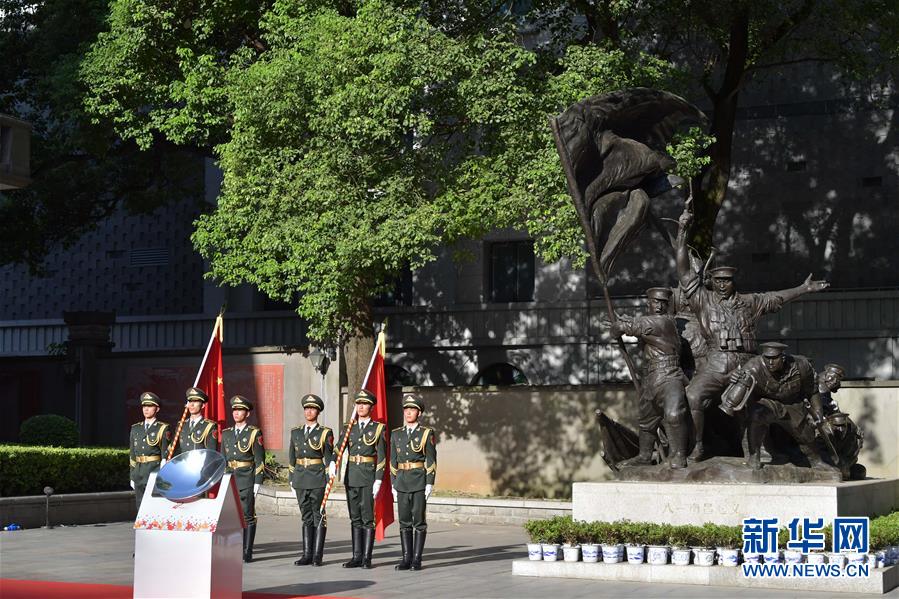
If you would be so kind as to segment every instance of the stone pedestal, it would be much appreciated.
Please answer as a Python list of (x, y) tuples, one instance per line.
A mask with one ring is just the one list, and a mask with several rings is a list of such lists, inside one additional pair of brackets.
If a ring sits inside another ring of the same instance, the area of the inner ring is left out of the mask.
[(796, 517), (822, 517), (827, 521), (838, 516), (876, 516), (888, 513), (899, 503), (899, 478), (835, 483), (773, 484), (682, 483), (670, 482), (629, 482), (615, 481), (574, 483), (572, 495), (573, 516), (575, 520), (594, 521), (613, 521), (622, 519), (673, 524), (701, 524), (708, 522), (725, 525), (740, 525), (745, 517), (776, 517), (783, 525)]

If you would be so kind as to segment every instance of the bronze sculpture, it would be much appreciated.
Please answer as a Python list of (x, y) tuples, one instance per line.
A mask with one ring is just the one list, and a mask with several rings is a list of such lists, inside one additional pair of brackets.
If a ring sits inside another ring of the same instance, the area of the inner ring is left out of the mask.
[(671, 468), (686, 468), (686, 447), (688, 431), (686, 401), (684, 389), (686, 379), (680, 365), (681, 340), (674, 317), (668, 313), (672, 292), (669, 288), (650, 288), (646, 293), (651, 314), (632, 318), (622, 316), (611, 324), (611, 332), (615, 335), (625, 334), (637, 337), (643, 345), (643, 353), (647, 363), (639, 403), (639, 454), (621, 466), (650, 464), (654, 445), (658, 439), (658, 427), (663, 424), (669, 447), (669, 462)]

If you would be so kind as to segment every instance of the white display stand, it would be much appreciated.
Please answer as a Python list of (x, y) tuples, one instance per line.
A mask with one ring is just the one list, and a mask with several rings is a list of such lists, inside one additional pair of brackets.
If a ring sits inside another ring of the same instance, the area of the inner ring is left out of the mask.
[(156, 479), (156, 472), (149, 478), (135, 523), (135, 548), (133, 597), (138, 598), (240, 598), (242, 594), (242, 532), (245, 525), (236, 484), (229, 473), (222, 478), (217, 497), (213, 499), (202, 498), (187, 502), (175, 502), (152, 494)]

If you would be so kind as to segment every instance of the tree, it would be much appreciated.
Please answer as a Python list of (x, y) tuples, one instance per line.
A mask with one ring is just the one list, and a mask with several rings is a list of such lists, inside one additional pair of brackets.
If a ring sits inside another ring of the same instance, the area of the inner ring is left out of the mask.
[[(79, 62), (102, 27), (107, 3), (96, 0), (1, 0), (0, 5), (0, 86), (0, 111), (32, 123), (32, 183), (28, 188), (0, 193), (0, 263), (26, 263), (34, 273), (40, 271), (47, 253), (56, 247), (69, 245), (122, 205), (132, 212), (148, 212), (174, 197), (184, 197), (197, 188), (196, 165), (187, 163), (183, 155), (161, 144), (142, 152), (134, 142), (123, 142), (109, 122), (93, 122), (82, 106), (85, 89), (79, 78)], [(73, 26), (73, 15), (77, 15), (77, 26)]]
[(553, 42), (560, 48), (573, 44), (630, 50), (638, 48), (671, 63), (688, 75), (680, 92), (696, 101), (704, 95), (711, 121), (709, 134), (715, 139), (708, 152), (711, 161), (694, 180), (696, 221), (692, 244), (705, 250), (710, 246), (716, 217), (726, 197), (731, 174), (735, 120), (741, 95), (753, 81), (768, 73), (802, 63), (828, 63), (845, 76), (847, 88), (866, 78), (892, 77), (899, 58), (899, 13), (891, 0), (735, 0), (727, 3), (713, 0), (539, 0), (534, 3), (532, 17), (553, 34)]
[[(164, 14), (147, 1), (140, 15), (121, 7), (132, 0), (113, 3), (110, 32), (102, 34), (81, 70), (92, 89), (90, 109), (119, 123), (119, 133), (147, 145), (160, 136), (177, 143), (212, 143), (225, 177), (217, 209), (199, 219), (193, 243), (210, 264), (212, 277), (229, 284), (251, 283), (273, 298), (296, 302), (313, 339), (336, 342), (373, 335), (370, 299), (389, 289), (403, 267), (416, 268), (435, 258), (435, 249), (463, 238), (476, 238), (498, 227), (525, 226), (535, 233), (544, 256), (583, 255), (581, 234), (547, 124), (547, 117), (582, 97), (627, 86), (664, 84), (671, 75), (669, 64), (644, 55), (595, 47), (573, 47), (563, 54), (522, 47), (508, 12), (486, 11), (484, 26), (468, 30), (459, 16), (378, 0), (353, 5), (277, 2), (263, 12), (256, 30), (231, 44), (204, 46), (189, 36), (169, 44), (178, 23), (214, 22), (219, 4)], [(145, 57), (162, 46), (167, 55)], [(157, 63), (179, 66), (165, 71)]]

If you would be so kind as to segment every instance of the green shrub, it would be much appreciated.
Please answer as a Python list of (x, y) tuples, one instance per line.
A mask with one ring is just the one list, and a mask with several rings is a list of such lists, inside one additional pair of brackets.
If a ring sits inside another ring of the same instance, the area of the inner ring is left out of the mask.
[(129, 489), (129, 453), (127, 449), (102, 448), (64, 448), (11, 445), (0, 445), (0, 496), (42, 495), (44, 486), (51, 486), (56, 494), (65, 493), (98, 492)]
[(19, 436), (21, 443), (28, 445), (60, 447), (74, 447), (78, 445), (79, 435), (76, 423), (65, 417), (53, 414), (47, 414), (33, 416), (22, 423)]

